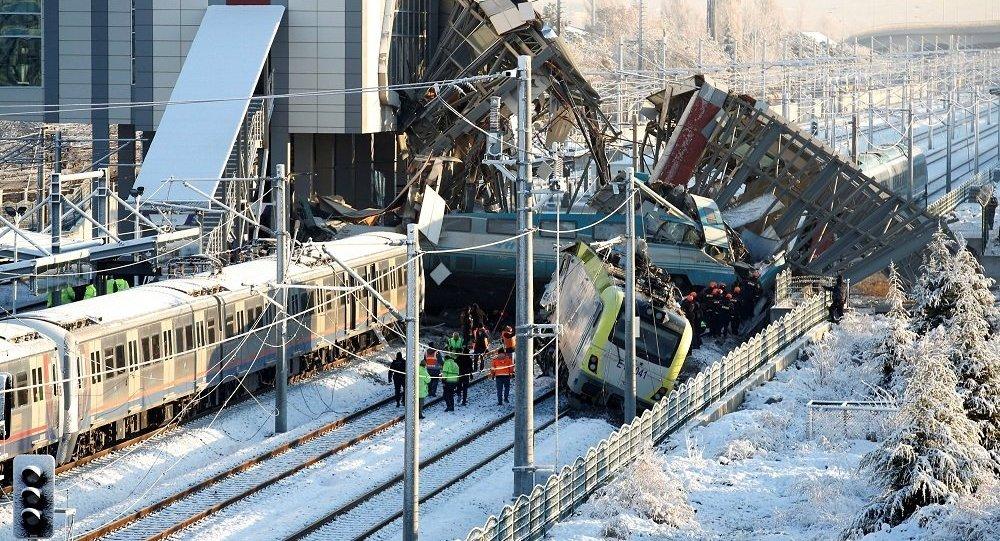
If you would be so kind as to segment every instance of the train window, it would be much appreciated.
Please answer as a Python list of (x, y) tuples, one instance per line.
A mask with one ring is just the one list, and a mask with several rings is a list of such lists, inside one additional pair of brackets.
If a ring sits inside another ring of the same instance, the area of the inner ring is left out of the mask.
[(91, 378), (92, 384), (100, 383), (103, 379), (103, 368), (101, 362), (101, 351), (94, 351), (90, 353), (91, 367)]
[(12, 433), (12, 410), (14, 406), (14, 398), (11, 392), (14, 383), (10, 374), (6, 373), (0, 373), (0, 403), (0, 410), (3, 414), (3, 432), (0, 438), (4, 440), (8, 439)]
[(471, 218), (465, 217), (453, 217), (443, 219), (442, 229), (445, 231), (471, 232)]
[(193, 325), (187, 325), (184, 330), (185, 332), (185, 336), (186, 350), (193, 350), (195, 346), (194, 339), (194, 334)]
[(234, 323), (234, 317), (231, 315), (227, 315), (225, 319), (226, 331), (226, 338), (232, 338), (236, 335)]
[(128, 341), (129, 355), (128, 360), (129, 370), (130, 373), (138, 370), (138, 344), (134, 341)]
[(39, 402), (44, 399), (43, 372), (41, 367), (36, 367), (31, 369), (32, 400), (32, 402)]
[(156, 360), (161, 358), (160, 347), (160, 336), (158, 333), (152, 335), (150, 340), (151, 344), (151, 359)]
[(216, 334), (215, 319), (207, 319), (207, 330), (208, 342), (210, 345), (214, 345), (216, 341)]
[[(576, 232), (564, 233), (568, 231), (577, 229), (577, 223), (570, 221), (559, 221), (558, 231), (565, 232), (560, 235), (560, 238), (576, 238)], [(539, 223), (539, 228), (554, 231), (557, 229), (555, 220), (544, 220)], [(555, 233), (541, 232), (541, 236), (546, 237), (555, 237)]]
[(237, 323), (237, 327), (240, 333), (241, 334), (246, 331), (246, 312), (241, 310), (236, 313)]
[(83, 373), (83, 362), (81, 358), (77, 356), (77, 377), (78, 389), (83, 389), (83, 382), (84, 378)]
[(103, 368), (104, 376), (107, 380), (115, 376), (114, 370), (114, 348), (104, 348), (104, 366)]
[(168, 357), (173, 355), (175, 350), (174, 348), (173, 335), (170, 331), (164, 331), (163, 336), (163, 344), (164, 356)]
[[(670, 365), (676, 352), (680, 337), (675, 333), (664, 328), (655, 329), (646, 322), (639, 325), (639, 335), (636, 341), (636, 357), (664, 367)], [(626, 344), (627, 329), (623, 318), (615, 326), (611, 341), (618, 347), (624, 349)]]
[(288, 297), (289, 305), (289, 310), (292, 315), (298, 314), (299, 310), (299, 295), (291, 295)]
[(150, 339), (149, 337), (145, 337), (141, 339), (142, 347), (142, 355), (141, 359), (143, 363), (147, 363), (151, 360)]
[(15, 388), (17, 389), (15, 397), (16, 399), (15, 407), (22, 406), (28, 404), (29, 397), (28, 382), (28, 377), (27, 372), (21, 372), (15, 375)]
[(487, 221), (487, 233), (496, 234), (513, 235), (517, 233), (517, 226), (515, 221), (511, 220), (489, 219)]
[(593, 238), (596, 240), (607, 240), (624, 234), (624, 225), (606, 224), (597, 224), (593, 230)]
[(179, 327), (174, 330), (174, 340), (175, 352), (180, 353), (186, 351), (182, 327)]
[(197, 347), (204, 347), (205, 343), (205, 324), (203, 320), (197, 324)]
[(124, 345), (116, 345), (115, 348), (114, 361), (115, 359), (115, 374), (116, 376), (124, 374), (127, 364), (127, 360)]

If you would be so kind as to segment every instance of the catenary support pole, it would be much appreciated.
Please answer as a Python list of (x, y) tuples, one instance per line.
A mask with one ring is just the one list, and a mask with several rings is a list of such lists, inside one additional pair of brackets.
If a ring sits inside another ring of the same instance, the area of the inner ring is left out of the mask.
[(54, 255), (61, 253), (62, 213), (61, 173), (53, 173), (50, 177), (50, 192), (49, 197), (51, 224), (50, 232), (51, 254)]
[(636, 260), (635, 199), (635, 185), (634, 170), (629, 169), (626, 175), (626, 218), (625, 229), (626, 241), (625, 296), (625, 313), (628, 335), (626, 342), (624, 405), (624, 423), (631, 423), (636, 416), (637, 403), (636, 390), (636, 337), (639, 330), (636, 319), (635, 288), (636, 273), (635, 268)]
[[(45, 127), (43, 126), (40, 130), (38, 142), (38, 162), (36, 176), (36, 205), (44, 200), (44, 173), (46, 153), (45, 147), (46, 137)], [(35, 214), (35, 231), (42, 231), (44, 221), (45, 205), (38, 205)]]
[[(514, 440), (514, 497), (530, 493), (534, 483), (533, 352), (533, 234), (519, 236), (517, 241), (516, 266), (516, 330), (517, 336), (515, 358), (516, 401)], [(517, 167), (516, 197), (518, 233), (533, 231), (532, 168), (530, 148), (532, 143), (531, 110), (532, 95), (531, 88), (532, 73), (530, 56), (522, 55), (518, 57)]]
[(417, 254), (418, 256), (418, 234), (416, 224), (407, 224), (407, 254), (406, 275), (407, 279), (406, 322), (406, 366), (404, 400), (405, 404), (404, 480), (403, 509), (403, 541), (417, 541), (419, 534), (419, 428), (418, 361), (419, 327), (419, 280)]
[(973, 105), (974, 111), (972, 120), (973, 122), (974, 144), (974, 174), (979, 174), (980, 170), (980, 133), (979, 124), (980, 110), (978, 98), (973, 97), (976, 100)]
[[(275, 399), (277, 411), (275, 422), (275, 433), (280, 434), (288, 431), (287, 412), (288, 360), (287, 355), (287, 317), (289, 313), (287, 299), (287, 288), (279, 287), (276, 292), (278, 296), (277, 302), (281, 305), (285, 317), (281, 317), (278, 327), (277, 348)], [(276, 174), (272, 179), (272, 192), (275, 221), (274, 226), (276, 245), (276, 259), (277, 269), (276, 280), (279, 286), (285, 286), (287, 255), (287, 213), (285, 164), (276, 164), (275, 170)]]
[[(911, 107), (906, 110), (907, 144), (907, 158), (908, 162), (907, 183), (908, 188), (907, 193), (907, 202), (912, 204), (914, 192), (914, 136), (913, 111)], [(927, 202), (924, 201), (925, 207)]]

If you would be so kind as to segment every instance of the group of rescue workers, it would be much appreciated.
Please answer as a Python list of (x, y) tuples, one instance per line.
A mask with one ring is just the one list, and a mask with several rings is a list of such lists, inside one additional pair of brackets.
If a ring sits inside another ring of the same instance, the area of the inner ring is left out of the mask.
[[(424, 356), (420, 361), (418, 376), (418, 386), (421, 409), (420, 418), (424, 417), (422, 409), (424, 398), (436, 397), (439, 383), (443, 384), (443, 396), (446, 406), (445, 412), (453, 412), (457, 401), (462, 406), (468, 406), (468, 391), (474, 375), (485, 372), (495, 381), (498, 407), (509, 403), (510, 385), (514, 372), (515, 333), (510, 326), (506, 326), (501, 333), (502, 347), (491, 349), (491, 332), (485, 324), (486, 314), (475, 304), (462, 311), (460, 318), (461, 332), (456, 331), (446, 340), (445, 349), (440, 349), (433, 343), (428, 344)], [(397, 407), (401, 406), (405, 393), (406, 362), (400, 351), (389, 365), (389, 380), (394, 386), (394, 395)]]
[(713, 281), (706, 287), (698, 291), (692, 290), (682, 299), (681, 308), (692, 327), (693, 332), (691, 348), (696, 349), (702, 345), (702, 335), (707, 332), (711, 336), (716, 338), (740, 334), (742, 323), (752, 318), (754, 308), (762, 293), (759, 276), (756, 270), (750, 277), (737, 279), (731, 286)]

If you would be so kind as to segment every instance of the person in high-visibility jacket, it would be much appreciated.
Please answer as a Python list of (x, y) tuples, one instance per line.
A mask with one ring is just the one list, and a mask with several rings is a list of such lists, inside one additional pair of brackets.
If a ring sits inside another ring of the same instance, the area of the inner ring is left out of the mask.
[(454, 359), (459, 354), (464, 353), (465, 342), (456, 330), (447, 340), (446, 346), (450, 357)]
[(125, 279), (119, 278), (106, 280), (105, 288), (105, 294), (110, 294), (129, 289), (128, 283)]
[(443, 361), (442, 355), (435, 347), (433, 343), (431, 343), (425, 354), (425, 363), (428, 372), (431, 378), (429, 385), (429, 392), (428, 396), (435, 397), (437, 389), (439, 377), (441, 373)]
[(93, 284), (88, 284), (85, 288), (84, 292), (83, 299), (88, 299), (93, 298), (97, 296), (97, 287)]
[[(71, 303), (76, 300), (76, 294), (74, 290), (70, 285), (66, 285), (57, 291), (59, 296), (59, 305), (63, 305)], [(47, 307), (51, 307), (54, 306), (53, 301), (53, 296), (56, 291), (50, 290), (48, 294)]]
[(428, 388), (431, 378), (424, 361), (420, 361), (418, 386), (419, 384), (418, 405), (419, 418), (423, 419), (425, 417), (423, 413), (423, 406), (424, 400), (428, 395)]
[(513, 354), (516, 346), (516, 339), (515, 334), (511, 326), (507, 325), (504, 329), (501, 335), (505, 352), (508, 353)]
[(509, 404), (510, 384), (514, 371), (514, 362), (512, 356), (507, 351), (500, 351), (493, 359), (491, 365), (490, 375), (495, 379), (497, 392), (498, 405)]
[(455, 394), (460, 378), (460, 369), (458, 364), (453, 356), (447, 356), (444, 361), (441, 374), (443, 381), (443, 388), (444, 398), (446, 405), (446, 412), (450, 411), (454, 411), (454, 405)]

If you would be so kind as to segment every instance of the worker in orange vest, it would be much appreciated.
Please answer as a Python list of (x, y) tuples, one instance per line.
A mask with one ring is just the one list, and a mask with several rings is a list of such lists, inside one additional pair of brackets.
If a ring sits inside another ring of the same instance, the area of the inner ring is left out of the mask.
[(428, 391), (428, 396), (432, 397), (436, 397), (436, 391), (443, 364), (443, 358), (441, 353), (435, 347), (431, 342), (425, 353), (425, 365), (430, 376)]
[(505, 351), (499, 351), (492, 361), (490, 372), (491, 377), (495, 379), (497, 392), (498, 405), (509, 404), (510, 384), (514, 371), (514, 362), (511, 354)]
[(504, 329), (501, 334), (504, 350), (506, 353), (513, 354), (515, 349), (516, 343), (515, 333), (512, 328), (508, 324)]

